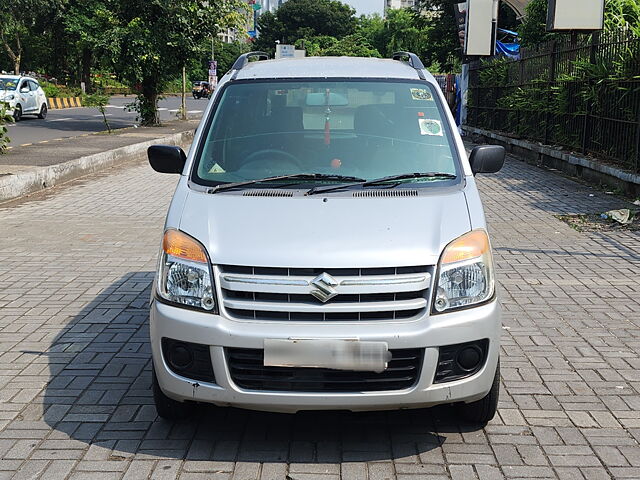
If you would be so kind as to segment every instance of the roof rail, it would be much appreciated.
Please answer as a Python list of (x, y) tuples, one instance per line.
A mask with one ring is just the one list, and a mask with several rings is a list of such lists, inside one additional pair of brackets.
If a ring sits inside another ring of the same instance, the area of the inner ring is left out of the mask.
[(253, 51), (240, 55), (232, 66), (232, 70), (240, 70), (246, 66), (249, 62), (249, 58), (258, 57), (259, 59), (268, 60), (269, 56), (267, 53), (259, 51)]
[(417, 71), (419, 76), (422, 80), (426, 79), (422, 70), (425, 69), (425, 66), (417, 55), (413, 53), (404, 51), (395, 52), (392, 56), (393, 60), (401, 61), (405, 58), (409, 59), (408, 60), (408, 64)]

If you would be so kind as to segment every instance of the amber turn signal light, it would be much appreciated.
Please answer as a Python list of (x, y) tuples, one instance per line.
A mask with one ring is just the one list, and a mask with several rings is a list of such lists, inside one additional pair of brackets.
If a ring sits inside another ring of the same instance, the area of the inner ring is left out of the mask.
[(441, 261), (442, 264), (449, 264), (480, 257), (490, 249), (487, 233), (483, 230), (474, 230), (460, 237), (447, 246)]
[(170, 229), (166, 231), (164, 235), (162, 244), (164, 252), (168, 255), (200, 263), (207, 263), (207, 257), (202, 246), (195, 240), (191, 237), (177, 230)]

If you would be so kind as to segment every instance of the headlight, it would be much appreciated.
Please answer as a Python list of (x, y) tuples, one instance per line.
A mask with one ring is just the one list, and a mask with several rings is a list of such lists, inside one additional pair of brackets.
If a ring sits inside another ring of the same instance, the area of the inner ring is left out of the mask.
[(167, 230), (164, 235), (158, 271), (157, 286), (157, 293), (162, 299), (175, 303), (210, 311), (214, 310), (216, 305), (210, 266), (206, 252), (203, 246), (193, 238), (177, 230)]
[(438, 268), (438, 276), (433, 305), (434, 313), (441, 313), (446, 311), (482, 303), (492, 298), (494, 293), (494, 280), (493, 263), (489, 240), (487, 234), (484, 230), (475, 230), (460, 237), (449, 244), (444, 250)]

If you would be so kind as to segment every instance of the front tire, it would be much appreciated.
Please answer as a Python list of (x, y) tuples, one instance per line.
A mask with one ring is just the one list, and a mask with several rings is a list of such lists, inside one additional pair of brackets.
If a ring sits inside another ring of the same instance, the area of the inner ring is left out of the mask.
[(40, 111), (38, 114), (38, 118), (41, 119), (45, 119), (47, 115), (48, 111), (47, 106), (44, 102), (41, 107)]
[(16, 123), (20, 121), (22, 117), (22, 109), (20, 104), (17, 104), (14, 109), (13, 116)]
[(491, 389), (487, 395), (478, 401), (459, 405), (459, 412), (467, 422), (485, 425), (491, 420), (492, 420), (497, 412), (500, 384), (500, 362), (498, 361), (493, 382)]
[(154, 401), (158, 415), (162, 418), (169, 421), (178, 421), (188, 418), (192, 412), (192, 407), (189, 403), (177, 401), (166, 396), (160, 387), (154, 369), (152, 371), (152, 388)]

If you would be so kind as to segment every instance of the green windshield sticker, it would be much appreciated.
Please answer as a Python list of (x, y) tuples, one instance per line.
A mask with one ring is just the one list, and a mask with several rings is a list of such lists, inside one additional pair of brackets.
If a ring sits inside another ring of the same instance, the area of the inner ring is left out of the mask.
[(422, 119), (418, 119), (421, 135), (432, 136), (443, 136), (443, 131), (441, 122), (437, 120), (431, 119), (424, 119), (420, 118)]
[(226, 173), (226, 171), (220, 166), (216, 163), (209, 171), (209, 173), (217, 173), (215, 174), (222, 173)]
[(426, 89), (415, 88), (411, 88), (411, 93), (413, 100), (426, 101), (433, 101), (433, 97), (431, 93)]

